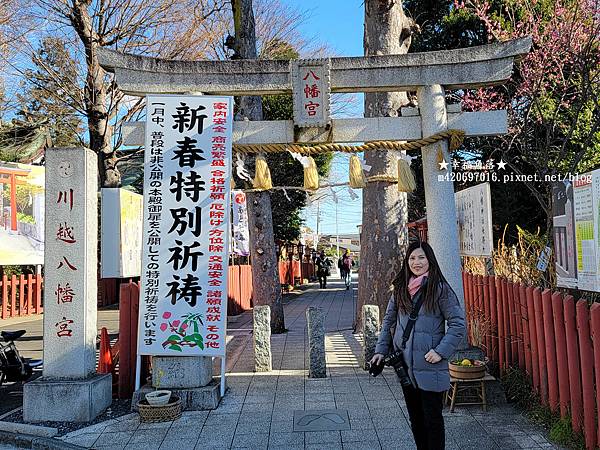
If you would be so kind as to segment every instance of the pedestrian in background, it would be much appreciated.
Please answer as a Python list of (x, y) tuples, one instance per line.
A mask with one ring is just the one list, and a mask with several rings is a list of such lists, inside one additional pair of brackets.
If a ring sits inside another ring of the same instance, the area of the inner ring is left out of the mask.
[(345, 252), (338, 262), (338, 266), (340, 270), (341, 277), (345, 284), (347, 290), (349, 290), (351, 283), (351, 274), (352, 268), (355, 264), (355, 263), (348, 249), (346, 249)]
[(320, 255), (316, 258), (315, 262), (317, 269), (317, 275), (321, 289), (325, 289), (327, 282), (327, 277), (331, 275), (331, 268), (333, 264), (331, 260), (326, 256), (323, 250), (321, 250)]

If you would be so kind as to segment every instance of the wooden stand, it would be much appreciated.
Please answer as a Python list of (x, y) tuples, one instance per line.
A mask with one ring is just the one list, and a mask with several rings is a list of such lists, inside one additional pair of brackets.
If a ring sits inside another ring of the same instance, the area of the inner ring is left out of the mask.
[(485, 381), (493, 381), (494, 377), (486, 373), (485, 376), (477, 379), (458, 379), (451, 376), (451, 387), (449, 391), (447, 391), (446, 400), (450, 405), (450, 412), (454, 411), (455, 406), (462, 405), (481, 405), (484, 412), (487, 412), (487, 405), (485, 389)]

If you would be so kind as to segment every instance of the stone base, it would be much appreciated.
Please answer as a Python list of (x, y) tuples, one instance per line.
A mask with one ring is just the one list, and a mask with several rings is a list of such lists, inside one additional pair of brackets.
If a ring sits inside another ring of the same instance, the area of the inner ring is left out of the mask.
[(209, 384), (212, 379), (212, 358), (204, 356), (188, 356), (184, 357), (178, 356), (173, 357), (169, 356), (154, 356), (152, 359), (152, 385), (157, 389), (169, 389), (181, 387), (186, 389), (191, 388), (199, 388)]
[[(182, 403), (182, 409), (194, 411), (203, 410), (209, 410), (216, 409), (221, 399), (220, 390), (220, 379), (213, 379), (208, 385), (196, 388), (168, 388), (172, 393), (180, 398)], [(137, 405), (139, 401), (144, 399), (146, 394), (155, 390), (153, 387), (147, 384), (142, 387), (133, 393), (131, 409), (134, 411), (138, 411)]]
[(93, 420), (107, 408), (109, 407), (112, 401), (112, 374), (99, 374), (83, 380), (60, 380), (39, 378), (24, 385), (23, 394), (23, 417), (25, 422), (61, 421), (68, 422), (88, 422)]

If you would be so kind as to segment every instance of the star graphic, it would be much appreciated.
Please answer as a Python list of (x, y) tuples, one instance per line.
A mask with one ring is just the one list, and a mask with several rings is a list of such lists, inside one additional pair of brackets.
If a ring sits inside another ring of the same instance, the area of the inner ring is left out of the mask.
[(440, 167), (439, 170), (447, 170), (447, 167), (449, 163), (444, 160), (446, 159), (443, 159), (439, 164)]
[(505, 162), (501, 159), (499, 163), (497, 163), (498, 169), (502, 169), (505, 170), (505, 167), (507, 163)]

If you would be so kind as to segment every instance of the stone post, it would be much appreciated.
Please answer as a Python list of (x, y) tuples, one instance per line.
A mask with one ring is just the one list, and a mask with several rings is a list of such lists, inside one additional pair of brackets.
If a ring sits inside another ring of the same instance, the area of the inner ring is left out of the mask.
[(271, 336), (271, 313), (270, 306), (266, 305), (261, 306), (255, 306), (253, 310), (253, 341), (255, 365), (255, 372), (267, 372), (272, 370), (272, 363), (271, 344), (270, 340)]
[[(453, 181), (438, 181), (438, 175), (451, 175), (452, 165), (446, 141), (440, 141), (434, 144), (422, 147), (422, 154), (425, 197), (427, 209), (428, 241), (434, 251), (441, 270), (443, 274), (455, 292), (464, 309), (464, 294), (462, 282), (459, 240)], [(421, 116), (422, 136), (427, 137), (439, 132), (447, 130), (447, 117), (444, 88), (439, 85), (422, 86), (417, 91), (420, 112)], [(440, 166), (437, 160), (437, 152), (441, 148), (444, 160), (449, 163), (446, 170), (440, 170)]]
[(309, 348), (309, 378), (326, 378), (326, 362), (325, 341), (324, 318), (322, 308), (316, 307), (309, 307), (306, 311), (306, 316), (308, 332)]
[(378, 338), (379, 326), (379, 307), (376, 305), (364, 305), (362, 310), (363, 318), (363, 329), (364, 351), (363, 369), (366, 370), (368, 369), (367, 363), (370, 361), (374, 354)]
[(91, 150), (80, 148), (54, 148), (46, 151), (45, 214), (45, 275), (43, 331), (44, 359), (43, 377), (24, 385), (23, 419), (28, 422), (57, 421), (87, 422), (92, 420), (112, 403), (112, 374), (96, 375), (97, 297), (97, 246), (98, 242), (97, 207), (98, 184), (97, 157)]

